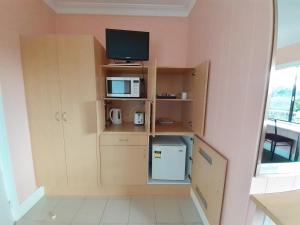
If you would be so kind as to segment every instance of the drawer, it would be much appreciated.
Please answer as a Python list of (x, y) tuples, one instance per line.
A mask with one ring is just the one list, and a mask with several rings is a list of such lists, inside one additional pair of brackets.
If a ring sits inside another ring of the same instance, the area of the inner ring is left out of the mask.
[(128, 146), (126, 145), (133, 146), (141, 146), (148, 145), (148, 135), (140, 134), (101, 134), (100, 137), (100, 145), (103, 146)]

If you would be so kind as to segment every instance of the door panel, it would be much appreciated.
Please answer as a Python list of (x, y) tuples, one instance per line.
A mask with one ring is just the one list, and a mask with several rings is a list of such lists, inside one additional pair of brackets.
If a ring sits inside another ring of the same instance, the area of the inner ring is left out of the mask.
[(146, 154), (147, 150), (147, 146), (101, 146), (101, 183), (105, 185), (110, 185), (114, 184), (123, 185), (142, 185), (147, 183), (147, 159)]
[(209, 146), (200, 139), (195, 138), (195, 144), (193, 150), (193, 157), (192, 180), (192, 187), (211, 225), (219, 225), (222, 210), (223, 202), (223, 196), (226, 176), (227, 160), (216, 151)]
[(156, 92), (157, 74), (157, 62), (155, 59), (154, 65), (150, 67), (149, 66), (148, 77), (148, 95), (147, 97), (152, 100), (150, 101), (152, 102), (149, 108), (151, 111), (150, 119), (149, 123), (150, 127), (148, 129), (151, 133), (155, 133), (155, 129), (156, 111)]
[(58, 184), (66, 184), (67, 180), (63, 134), (60, 112), (61, 111), (57, 55), (57, 48), (55, 36), (47, 36), (35, 38), (22, 38), (22, 50), (23, 72), (30, 129), (33, 155), (36, 175), (38, 186), (46, 186), (46, 188)]
[(209, 74), (209, 68), (210, 64), (207, 60), (206, 62), (202, 63), (195, 68), (195, 75), (193, 76), (192, 93), (194, 99), (193, 103), (192, 118), (192, 122), (193, 130), (198, 136), (202, 137), (204, 136), (205, 128), (205, 122), (207, 99), (208, 84)]
[(90, 36), (83, 36), (58, 36), (58, 56), (61, 85), (62, 111), (64, 130), (66, 158), (68, 175), (68, 180), (70, 185), (78, 185), (93, 186), (97, 185), (98, 170), (97, 151), (96, 143), (97, 131), (96, 106), (96, 79), (94, 45), (94, 39)]

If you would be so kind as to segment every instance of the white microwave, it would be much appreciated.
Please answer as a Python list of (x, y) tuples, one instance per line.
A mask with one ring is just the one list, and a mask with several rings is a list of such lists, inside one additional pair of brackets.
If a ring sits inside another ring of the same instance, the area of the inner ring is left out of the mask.
[(106, 80), (106, 87), (107, 97), (118, 97), (133, 98), (137, 98), (142, 97), (144, 84), (143, 86), (143, 79), (139, 77), (107, 77)]

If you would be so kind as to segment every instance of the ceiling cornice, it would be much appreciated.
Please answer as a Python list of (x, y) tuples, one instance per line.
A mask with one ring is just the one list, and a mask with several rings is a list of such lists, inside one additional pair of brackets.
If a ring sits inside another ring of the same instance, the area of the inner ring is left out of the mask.
[(184, 5), (173, 5), (151, 4), (132, 4), (124, 3), (126, 4), (104, 3), (95, 3), (73, 2), (62, 2), (54, 0), (44, 0), (50, 8), (51, 7), (57, 14), (85, 14), (108, 15), (118, 15), (141, 16), (162, 16), (187, 17), (190, 13), (196, 1), (197, 0), (187, 0)]

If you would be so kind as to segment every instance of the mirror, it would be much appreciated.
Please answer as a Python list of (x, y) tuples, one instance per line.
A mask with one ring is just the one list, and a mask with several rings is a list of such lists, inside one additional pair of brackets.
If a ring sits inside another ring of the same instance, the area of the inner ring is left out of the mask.
[(300, 166), (300, 83), (300, 0), (277, 0), (275, 3), (275, 23), (273, 61), (272, 67), (269, 78), (269, 84), (264, 123), (261, 139), (258, 161), (257, 174), (274, 173), (298, 173)]

